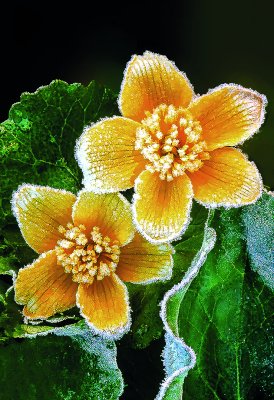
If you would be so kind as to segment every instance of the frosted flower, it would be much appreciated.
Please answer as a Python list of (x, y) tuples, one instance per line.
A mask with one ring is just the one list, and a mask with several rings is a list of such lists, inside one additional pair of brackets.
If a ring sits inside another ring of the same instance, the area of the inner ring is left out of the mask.
[(95, 333), (99, 333), (107, 337), (120, 337), (130, 326), (130, 311), (127, 288), (123, 282), (144, 283), (169, 279), (172, 271), (172, 248), (169, 244), (153, 245), (136, 232), (132, 220), (130, 205), (121, 194), (111, 194), (99, 195), (83, 190), (76, 196), (72, 193), (47, 187), (28, 185), (22, 185), (13, 196), (12, 203), (14, 212), (25, 240), (40, 256), (31, 264), (19, 270), (15, 285), (15, 298), (18, 303), (24, 305), (23, 314), (30, 319), (46, 318), (77, 305), (81, 313)]
[(113, 192), (135, 187), (133, 210), (138, 230), (152, 242), (170, 241), (180, 236), (188, 225), (192, 199), (210, 207), (237, 207), (252, 203), (260, 196), (262, 187), (261, 177), (254, 163), (248, 161), (245, 155), (233, 147), (251, 137), (263, 123), (266, 100), (264, 96), (254, 91), (232, 84), (221, 85), (202, 96), (196, 98), (188, 79), (166, 57), (148, 52), (141, 56), (133, 56), (126, 68), (119, 98), (120, 111), (123, 116), (105, 119), (86, 128), (76, 145), (76, 156), (84, 175), (84, 183), (87, 189), (100, 193)]

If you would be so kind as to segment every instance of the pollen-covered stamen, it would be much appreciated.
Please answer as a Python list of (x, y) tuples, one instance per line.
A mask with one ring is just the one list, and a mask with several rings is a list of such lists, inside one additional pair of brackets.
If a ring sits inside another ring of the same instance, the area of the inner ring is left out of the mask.
[(146, 111), (146, 117), (142, 122), (142, 126), (137, 129), (136, 136), (135, 149), (140, 150), (145, 159), (149, 161), (146, 167), (150, 172), (159, 172), (160, 179), (171, 181), (176, 177), (182, 175), (186, 170), (193, 172), (199, 169), (203, 164), (203, 160), (209, 159), (209, 154), (206, 150), (206, 144), (202, 139), (202, 129), (199, 121), (194, 120), (190, 112), (182, 107), (177, 108), (172, 105), (162, 104), (154, 109), (152, 113)]
[(98, 227), (94, 227), (88, 236), (84, 225), (75, 226), (71, 223), (68, 223), (66, 227), (59, 226), (59, 232), (65, 237), (57, 242), (56, 251), (58, 264), (63, 266), (66, 273), (72, 273), (72, 278), (73, 282), (90, 284), (95, 280), (93, 279), (101, 280), (106, 276), (111, 275), (115, 270), (118, 264), (120, 252), (119, 241), (113, 241), (107, 236), (103, 237)]

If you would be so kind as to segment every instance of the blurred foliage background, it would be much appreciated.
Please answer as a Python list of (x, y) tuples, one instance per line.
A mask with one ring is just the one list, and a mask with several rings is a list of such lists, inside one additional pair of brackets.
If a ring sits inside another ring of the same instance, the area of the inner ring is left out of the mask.
[(132, 1), (98, 2), (86, 2), (79, 0), (71, 3), (60, 1), (37, 1), (32, 0), (18, 1), (14, 0), (8, 3), (3, 1), (0, 6), (1, 17), (0, 32), (1, 54), (1, 102), (0, 107), (1, 121), (6, 119), (11, 104), (19, 100), (20, 94), (25, 91), (31, 92), (57, 78), (70, 82), (80, 82), (85, 84), (94, 79), (110, 87), (118, 92), (126, 63), (134, 53), (140, 54), (145, 50), (151, 50), (165, 55), (176, 62), (177, 66), (187, 74), (197, 93), (203, 94), (209, 89), (223, 83), (235, 83), (252, 88), (266, 95), (269, 102), (266, 122), (258, 135), (244, 146), (245, 150), (258, 166), (263, 176), (265, 185), (273, 189), (274, 183), (272, 158), (274, 151), (274, 111), (273, 107), (274, 91), (274, 61), (272, 27), (272, 9), (269, 1), (262, 0), (258, 3), (253, 3), (248, 0), (231, 0), (227, 2), (216, 0), (176, 0), (165, 2)]

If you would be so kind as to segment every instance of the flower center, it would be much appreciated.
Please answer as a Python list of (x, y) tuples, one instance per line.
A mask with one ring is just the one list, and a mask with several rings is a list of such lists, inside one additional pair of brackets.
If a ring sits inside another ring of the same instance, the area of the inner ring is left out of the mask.
[(203, 164), (203, 160), (209, 159), (209, 154), (206, 150), (206, 143), (202, 139), (202, 129), (199, 121), (194, 120), (190, 112), (182, 107), (177, 108), (172, 105), (162, 104), (154, 109), (152, 113), (146, 111), (146, 117), (142, 121), (142, 126), (136, 130), (136, 136), (135, 149), (140, 150), (145, 159), (149, 161), (146, 168), (153, 173), (159, 172), (160, 179), (170, 181), (187, 171), (193, 172), (199, 169)]
[(74, 282), (91, 284), (94, 280), (96, 276), (98, 280), (102, 280), (105, 276), (111, 275), (115, 270), (118, 264), (120, 252), (119, 241), (113, 241), (107, 236), (103, 237), (99, 228), (95, 226), (92, 230), (89, 235), (86, 232), (86, 227), (82, 224), (75, 226), (71, 223), (68, 223), (66, 227), (60, 225), (58, 229), (61, 234), (63, 234), (64, 238), (59, 240), (56, 247), (57, 259), (58, 264), (63, 266), (66, 273), (72, 273), (72, 279)]

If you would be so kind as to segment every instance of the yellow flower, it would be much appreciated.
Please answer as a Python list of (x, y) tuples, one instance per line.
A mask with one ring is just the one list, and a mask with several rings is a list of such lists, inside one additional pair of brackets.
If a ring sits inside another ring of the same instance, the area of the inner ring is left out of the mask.
[(48, 187), (29, 185), (22, 185), (13, 196), (13, 211), (26, 242), (37, 252), (41, 254), (33, 263), (19, 270), (15, 285), (15, 298), (18, 303), (25, 305), (23, 313), (29, 319), (46, 318), (77, 305), (81, 313), (93, 330), (107, 337), (118, 337), (128, 329), (130, 324), (130, 312), (127, 288), (123, 282), (146, 283), (170, 278), (172, 270), (172, 247), (168, 245), (155, 245), (148, 242), (135, 231), (129, 203), (121, 194), (98, 195), (87, 191), (82, 191), (76, 196), (69, 192)]
[(108, 193), (127, 189), (135, 186), (135, 195), (133, 201), (133, 210), (138, 230), (152, 242), (170, 241), (180, 236), (188, 225), (192, 198), (209, 207), (236, 207), (252, 203), (260, 196), (262, 188), (261, 178), (257, 169), (239, 150), (232, 147), (243, 142), (254, 134), (263, 122), (266, 102), (266, 98), (258, 93), (234, 84), (221, 85), (202, 96), (195, 96), (188, 79), (166, 57), (148, 52), (141, 56), (133, 56), (126, 68), (119, 98), (119, 105), (122, 117), (115, 117), (103, 120), (86, 128), (76, 145), (76, 156), (84, 175), (84, 183), (87, 189), (100, 193)]

